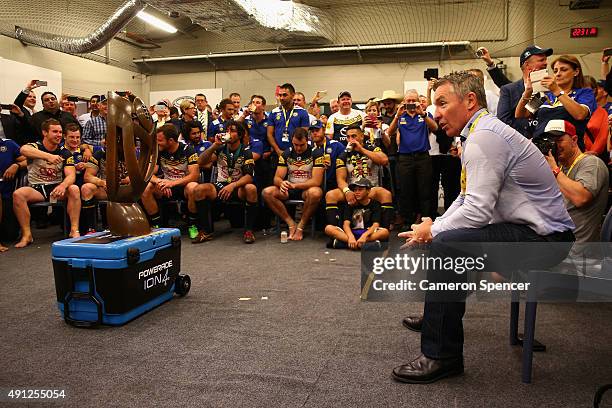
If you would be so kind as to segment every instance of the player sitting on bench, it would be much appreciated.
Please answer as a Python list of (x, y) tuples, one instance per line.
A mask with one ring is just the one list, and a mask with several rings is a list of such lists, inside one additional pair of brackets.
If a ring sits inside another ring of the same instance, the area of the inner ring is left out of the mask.
[(42, 141), (27, 144), (21, 147), (21, 154), (28, 159), (28, 186), (17, 189), (13, 194), (13, 208), (21, 229), (21, 239), (14, 247), (23, 248), (34, 242), (30, 227), (30, 211), (27, 205), (39, 202), (61, 200), (67, 200), (67, 210), (70, 221), (70, 237), (79, 237), (80, 195), (79, 187), (75, 185), (76, 173), (72, 154), (65, 147), (60, 146), (63, 136), (61, 123), (54, 119), (46, 119), (41, 126), (43, 137)]
[[(237, 200), (246, 201), (246, 224), (243, 239), (246, 244), (254, 243), (255, 239), (253, 229), (257, 211), (257, 189), (253, 183), (254, 167), (254, 161), (251, 151), (242, 142), (246, 136), (246, 131), (242, 124), (233, 120), (229, 120), (226, 125), (227, 133), (220, 133), (215, 135), (214, 142), (199, 158), (198, 162), (201, 167), (205, 166), (211, 162), (216, 162), (217, 168), (216, 180), (214, 184), (210, 183), (202, 184), (202, 190), (198, 192), (199, 205), (198, 210), (208, 218), (210, 213), (210, 203), (218, 198), (224, 201)], [(191, 242), (196, 243), (204, 242), (212, 239), (212, 225), (207, 225), (207, 229)]]

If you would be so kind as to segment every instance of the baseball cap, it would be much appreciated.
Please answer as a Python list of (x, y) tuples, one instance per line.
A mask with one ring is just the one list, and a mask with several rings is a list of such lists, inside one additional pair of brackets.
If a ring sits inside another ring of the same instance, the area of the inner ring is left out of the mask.
[(570, 136), (575, 136), (577, 135), (575, 126), (568, 121), (560, 119), (553, 119), (548, 122), (546, 126), (543, 134), (554, 136), (562, 136), (566, 134)]
[(534, 45), (530, 45), (521, 53), (520, 58), (520, 66), (522, 67), (526, 60), (533, 55), (539, 55), (544, 54), (548, 56), (552, 55), (553, 51), (554, 50), (550, 48), (542, 49), (541, 47)]
[(373, 186), (369, 179), (365, 178), (366, 177), (362, 177), (360, 178), (355, 180), (349, 185), (349, 189), (354, 190), (356, 186), (357, 187), (364, 187), (370, 189), (373, 187)]
[(606, 80), (598, 80), (597, 82), (597, 86), (600, 87), (605, 88), (606, 82)]
[(338, 101), (341, 97), (346, 96), (351, 97), (352, 99), (352, 97), (349, 91), (345, 90), (341, 92), (340, 93), (338, 96)]
[(319, 120), (313, 120), (310, 124), (309, 129), (319, 129), (324, 127), (323, 123)]

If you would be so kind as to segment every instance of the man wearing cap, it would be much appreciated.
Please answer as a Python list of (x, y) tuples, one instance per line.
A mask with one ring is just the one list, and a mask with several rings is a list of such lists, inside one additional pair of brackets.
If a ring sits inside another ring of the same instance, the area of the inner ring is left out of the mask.
[(312, 153), (323, 157), (323, 161), (326, 172), (326, 186), (324, 193), (337, 188), (336, 173), (336, 159), (344, 152), (345, 148), (341, 143), (335, 140), (331, 140), (327, 139), (324, 133), (324, 124), (319, 120), (314, 120), (309, 127), (310, 139), (313, 142)]
[(503, 122), (509, 125), (527, 137), (531, 137), (532, 127), (534, 127), (527, 118), (515, 118), (515, 109), (519, 102), (525, 89), (525, 80), (528, 79), (530, 73), (537, 70), (546, 69), (547, 65), (547, 57), (553, 54), (553, 50), (550, 48), (543, 49), (535, 45), (531, 45), (522, 52), (520, 58), (520, 66), (523, 74), (523, 78), (519, 80), (503, 86), (500, 89), (499, 102), (497, 108), (497, 117)]
[(97, 113), (93, 115), (94, 110), (92, 108), (92, 114), (91, 119), (86, 122), (83, 131), (82, 143), (97, 147), (101, 146), (106, 137), (107, 129), (107, 124), (106, 120), (107, 112), (107, 101), (105, 95), (100, 95), (98, 100), (93, 98)]
[(356, 124), (360, 126), (363, 124), (366, 116), (364, 112), (352, 108), (352, 97), (349, 91), (343, 91), (338, 95), (338, 100), (340, 108), (339, 111), (329, 116), (325, 131), (328, 138), (336, 140), (340, 142), (345, 146), (347, 145), (346, 129), (350, 126)]
[(380, 204), (375, 200), (370, 197), (370, 191), (373, 186), (368, 178), (363, 177), (353, 181), (349, 186), (355, 197), (356, 203), (350, 206), (346, 206), (342, 219), (343, 219), (342, 227), (335, 225), (327, 225), (324, 232), (330, 237), (330, 241), (327, 246), (330, 248), (349, 248), (353, 250), (361, 249), (366, 242), (384, 241), (388, 240), (389, 234), (388, 229), (380, 227), (382, 216), (382, 210)]
[[(429, 243), (429, 258), (466, 256), (453, 243), (516, 242), (566, 243), (574, 240), (573, 232), (574, 225), (564, 205), (563, 197), (543, 156), (531, 142), (486, 111), (486, 95), (479, 80), (467, 72), (456, 72), (439, 79), (434, 87), (436, 111), (435, 118), (449, 137), (461, 136), (464, 140), (462, 159), (462, 191), (448, 210), (434, 221), (426, 218), (409, 232), (401, 233), (409, 246)], [(413, 331), (421, 331), (421, 354), (409, 363), (396, 367), (392, 372), (397, 381), (411, 383), (431, 383), (446, 377), (463, 373), (463, 348), (464, 338), (462, 321), (466, 306), (465, 302), (466, 292), (461, 290), (442, 293), (428, 290), (425, 294), (424, 317), (407, 317), (403, 324)], [(508, 268), (531, 269), (560, 262), (569, 253), (570, 245), (563, 245), (553, 255), (536, 247), (531, 251), (521, 247), (521, 256), (516, 256), (513, 263), (505, 263), (499, 272), (506, 273)], [(434, 265), (427, 272), (428, 282), (465, 282), (466, 276), (459, 271), (441, 269)]]
[(605, 109), (608, 115), (612, 115), (612, 102), (609, 102), (608, 99), (609, 95), (605, 88), (605, 80), (598, 80), (597, 83), (596, 99), (597, 105)]
[(566, 207), (576, 227), (574, 232), (577, 242), (588, 242), (599, 241), (602, 217), (606, 208), (608, 193), (608, 183), (609, 173), (605, 164), (595, 156), (582, 153), (578, 145), (578, 139), (575, 126), (566, 120), (554, 119), (547, 124), (544, 134), (554, 137), (556, 142), (558, 164), (551, 151), (546, 157), (565, 200)]

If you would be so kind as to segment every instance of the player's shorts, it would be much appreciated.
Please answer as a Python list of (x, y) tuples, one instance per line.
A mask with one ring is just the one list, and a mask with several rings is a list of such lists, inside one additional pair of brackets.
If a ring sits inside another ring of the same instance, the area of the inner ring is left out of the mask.
[(288, 200), (303, 200), (303, 196), (302, 195), (304, 191), (305, 190), (297, 189), (292, 189), (288, 191)]
[[(218, 195), (220, 191), (222, 189), (230, 183), (219, 182), (215, 182), (214, 185)], [(240, 200), (238, 196), (238, 188), (235, 188), (232, 193), (228, 201), (238, 201)]]
[(38, 192), (43, 196), (45, 201), (49, 201), (50, 193), (61, 183), (58, 183), (54, 184), (34, 184), (29, 186)]

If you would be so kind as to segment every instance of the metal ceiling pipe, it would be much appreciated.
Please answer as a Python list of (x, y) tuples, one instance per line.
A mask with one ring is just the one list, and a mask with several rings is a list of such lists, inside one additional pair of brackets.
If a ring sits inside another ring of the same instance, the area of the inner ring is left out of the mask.
[(310, 48), (302, 49), (282, 49), (268, 50), (225, 53), (214, 53), (195, 55), (168, 57), (160, 57), (133, 59), (134, 63), (153, 62), (178, 61), (200, 59), (224, 58), (229, 57), (243, 57), (268, 55), (291, 54), (322, 53), (336, 52), (355, 51), (361, 52), (371, 50), (394, 49), (458, 46), (469, 46), (471, 41), (450, 41), (448, 42), (434, 42), (422, 43), (400, 44), (391, 44), (343, 46), (335, 47)]
[(97, 29), (92, 33), (85, 37), (65, 37), (53, 34), (41, 32), (20, 27), (15, 27), (15, 38), (23, 42), (62, 52), (76, 54), (81, 54), (91, 52), (100, 49), (106, 44), (139, 12), (145, 8), (146, 4), (144, 0), (128, 0), (125, 4), (115, 11), (113, 15)]

